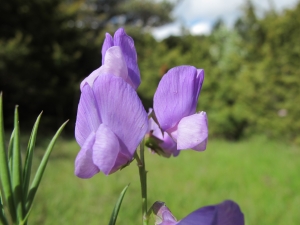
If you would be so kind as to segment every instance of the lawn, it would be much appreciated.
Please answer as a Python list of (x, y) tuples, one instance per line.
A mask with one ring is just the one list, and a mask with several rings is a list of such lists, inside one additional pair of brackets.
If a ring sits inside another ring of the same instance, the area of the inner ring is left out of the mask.
[[(157, 200), (164, 201), (178, 220), (201, 206), (218, 203), (226, 199), (231, 199), (239, 203), (244, 214), (247, 225), (288, 225), (299, 224), (300, 218), (299, 208), (300, 204), (300, 148), (282, 143), (258, 137), (247, 141), (235, 142), (229, 142), (218, 140), (210, 140), (206, 152), (183, 151), (177, 158), (168, 159), (146, 152), (146, 160), (148, 172), (148, 187), (149, 205)], [(75, 141), (71, 141), (60, 139), (54, 149), (37, 195), (29, 221), (31, 225), (38, 225), (42, 224), (49, 225), (58, 224), (69, 225), (104, 225), (108, 223), (112, 209), (121, 190), (130, 182), (130, 186), (125, 196), (117, 224), (141, 224), (140, 195), (138, 172), (135, 161), (128, 167), (109, 176), (98, 174), (91, 179), (83, 180), (74, 176), (74, 160), (79, 149)], [(41, 155), (43, 150), (38, 147), (35, 162)], [(152, 219), (151, 224), (155, 224)]]

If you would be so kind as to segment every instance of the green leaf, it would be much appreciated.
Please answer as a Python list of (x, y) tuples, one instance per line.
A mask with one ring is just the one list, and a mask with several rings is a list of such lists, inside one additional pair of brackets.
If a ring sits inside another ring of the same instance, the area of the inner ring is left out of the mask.
[(5, 225), (9, 225), (8, 224), (7, 220), (4, 214), (4, 207), (2, 201), (2, 197), (0, 194), (0, 220), (1, 224)]
[(2, 93), (0, 93), (0, 179), (2, 187), (1, 189), (2, 193), (2, 197), (6, 200), (12, 220), (14, 221), (16, 220), (15, 215), (15, 208), (13, 200), (13, 195), (10, 176), (9, 165), (7, 155), (5, 148), (4, 126), (3, 116), (2, 95)]
[(23, 185), (23, 191), (24, 197), (23, 195), (24, 201), (25, 203), (26, 201), (30, 180), (31, 171), (32, 163), (33, 153), (35, 146), (36, 139), (38, 128), (42, 114), (42, 112), (41, 112), (36, 121), (33, 127), (30, 138), (28, 144), (26, 155), (24, 168), (23, 173), (23, 180), (24, 178)]
[(10, 140), (8, 146), (8, 163), (10, 171), (12, 171), (12, 163), (13, 147), (14, 131), (14, 129), (11, 134)]
[(30, 212), (35, 195), (41, 180), (48, 161), (50, 155), (56, 141), (58, 137), (67, 123), (69, 121), (66, 121), (58, 130), (50, 142), (48, 146), (40, 164), (33, 180), (31, 184), (27, 200), (26, 205), (26, 213), (27, 213), (26, 217), (28, 217), (28, 215)]
[(17, 221), (21, 221), (23, 219), (24, 205), (23, 199), (22, 196), (22, 163), (21, 159), (20, 142), (19, 118), (18, 113), (18, 106), (15, 107), (14, 126), (14, 131), (13, 146), (12, 165), (12, 169), (11, 173), (12, 177), (12, 188), (14, 192), (14, 202), (16, 207)]
[(120, 195), (118, 201), (116, 203), (111, 216), (110, 220), (109, 225), (115, 225), (118, 215), (123, 199), (127, 190), (129, 186), (129, 183), (123, 190)]

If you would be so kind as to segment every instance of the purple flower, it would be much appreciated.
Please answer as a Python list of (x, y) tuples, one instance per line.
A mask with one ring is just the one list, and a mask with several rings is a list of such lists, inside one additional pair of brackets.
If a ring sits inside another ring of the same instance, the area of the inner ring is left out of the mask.
[(104, 64), (105, 59), (106, 61), (106, 56), (108, 49), (114, 46), (118, 46), (120, 47), (124, 57), (124, 59), (126, 63), (128, 71), (128, 75), (134, 88), (137, 89), (140, 84), (141, 80), (140, 79), (140, 74), (137, 62), (137, 55), (133, 39), (129, 36), (128, 36), (123, 28), (119, 28), (115, 33), (113, 38), (109, 33), (106, 33), (106, 37), (103, 44), (102, 49), (102, 64)]
[(95, 79), (101, 74), (112, 74), (121, 77), (135, 89), (137, 89), (140, 83), (140, 74), (139, 69), (137, 63), (137, 56), (135, 48), (133, 39), (125, 33), (124, 29), (120, 27), (115, 33), (114, 38), (112, 38), (110, 34), (107, 33), (103, 44), (102, 51), (102, 66), (96, 70), (91, 73), (88, 77), (83, 80), (80, 86), (81, 90), (85, 83), (89, 83), (91, 87)]
[(201, 112), (195, 113), (198, 99), (204, 78), (204, 70), (189, 66), (180, 66), (171, 69), (164, 75), (159, 84), (154, 97), (154, 112), (160, 127), (163, 132), (167, 132), (177, 143), (177, 150), (190, 149), (190, 148), (198, 151), (202, 151), (206, 149), (208, 134), (208, 130), (207, 117), (205, 112)]
[(78, 107), (77, 117), (75, 129), (75, 133), (76, 139), (81, 148), (75, 160), (75, 174), (81, 178), (89, 178), (101, 171), (107, 175), (113, 173), (132, 160), (135, 151), (148, 129), (148, 121), (147, 114), (136, 92), (123, 78), (109, 74), (100, 74), (91, 85), (87, 81), (81, 88), (81, 95)]
[[(163, 132), (156, 123), (153, 118), (149, 118), (149, 126), (148, 137), (146, 143), (146, 144), (150, 149), (159, 154), (165, 157), (170, 157), (171, 155), (176, 156), (181, 152), (177, 150), (177, 144), (167, 132)], [(151, 108), (149, 111), (149, 115), (152, 115), (153, 110)]]
[(156, 225), (244, 225), (244, 216), (239, 207), (236, 203), (230, 200), (227, 200), (217, 205), (206, 206), (196, 210), (181, 220), (177, 221), (165, 204), (162, 202), (155, 202), (153, 206), (153, 211), (156, 216)]

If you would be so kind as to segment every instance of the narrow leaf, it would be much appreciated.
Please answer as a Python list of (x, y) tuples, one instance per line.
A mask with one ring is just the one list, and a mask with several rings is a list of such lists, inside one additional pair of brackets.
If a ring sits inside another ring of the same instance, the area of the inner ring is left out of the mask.
[(11, 215), (11, 219), (15, 222), (15, 206), (14, 206), (11, 182), (8, 159), (7, 157), (7, 153), (5, 149), (4, 125), (3, 116), (3, 114), (2, 93), (0, 93), (0, 179), (2, 187), (1, 190), (3, 190), (2, 195), (3, 199), (4, 198), (8, 205), (9, 211)]
[(109, 225), (115, 225), (118, 215), (123, 199), (127, 190), (129, 186), (129, 183), (123, 190), (120, 195), (118, 201), (116, 203), (111, 216), (110, 220)]
[(28, 191), (30, 179), (32, 163), (33, 155), (33, 153), (35, 146), (36, 139), (38, 128), (42, 113), (41, 112), (39, 116), (38, 116), (36, 121), (33, 127), (30, 138), (28, 144), (25, 161), (23, 173), (23, 191), (24, 197), (23, 195), (24, 201), (25, 202), (26, 202)]
[(8, 146), (8, 156), (9, 168), (11, 172), (12, 170), (12, 163), (13, 147), (13, 143), (14, 133), (14, 129), (11, 134), (10, 140)]
[(14, 193), (13, 198), (14, 196), (14, 202), (16, 207), (17, 221), (21, 221), (23, 218), (23, 214), (24, 206), (22, 196), (22, 163), (21, 159), (20, 142), (19, 120), (18, 111), (18, 106), (15, 107), (14, 128), (13, 148), (12, 163), (12, 172), (11, 170), (12, 178), (12, 186)]
[(0, 220), (1, 224), (6, 225), (8, 225), (8, 222), (4, 214), (4, 207), (2, 202), (2, 198), (0, 194)]
[[(58, 130), (50, 142), (48, 146), (40, 164), (33, 180), (31, 184), (27, 200), (26, 205), (26, 214), (30, 213), (30, 209), (31, 209), (34, 198), (39, 185), (43, 175), (45, 169), (51, 152), (57, 139), (68, 121), (66, 121)], [(27, 217), (29, 215), (26, 215), (26, 216)]]

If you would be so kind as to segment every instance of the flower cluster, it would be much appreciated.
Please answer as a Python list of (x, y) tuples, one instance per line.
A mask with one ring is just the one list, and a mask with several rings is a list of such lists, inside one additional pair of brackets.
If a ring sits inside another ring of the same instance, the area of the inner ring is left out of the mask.
[(107, 175), (116, 171), (131, 161), (139, 144), (147, 132), (150, 143), (150, 147), (155, 151), (166, 157), (172, 155), (177, 156), (180, 150), (191, 149), (202, 151), (206, 149), (208, 133), (207, 117), (205, 112), (196, 113), (196, 108), (204, 77), (204, 71), (191, 66), (180, 66), (170, 69), (161, 79), (154, 97), (154, 106), (149, 118), (136, 92), (140, 82), (140, 74), (137, 62), (137, 56), (133, 39), (125, 33), (124, 28), (119, 28), (113, 37), (107, 33), (102, 49), (102, 65), (83, 80), (80, 86), (81, 94), (78, 110), (75, 132), (76, 139), (81, 148), (75, 162), (75, 174), (82, 178), (89, 178), (101, 171)]
[[(153, 151), (165, 157), (178, 156), (181, 150), (190, 149), (203, 152), (206, 148), (208, 135), (208, 125), (206, 112), (196, 112), (197, 104), (204, 79), (204, 70), (189, 66), (180, 66), (170, 69), (162, 78), (155, 93), (153, 101), (153, 108), (146, 112), (136, 91), (141, 82), (135, 47), (132, 38), (125, 33), (124, 29), (120, 28), (116, 32), (113, 37), (107, 33), (102, 49), (102, 65), (83, 80), (80, 86), (81, 94), (78, 109), (75, 130), (76, 139), (81, 148), (75, 160), (75, 174), (81, 178), (90, 178), (100, 171), (107, 175), (111, 174), (127, 165), (135, 158), (139, 164), (143, 203), (143, 220), (148, 221), (146, 185), (146, 172), (144, 162), (144, 155), (141, 147), (140, 157), (135, 151), (145, 136), (147, 146)], [(243, 215), (237, 204), (231, 201), (226, 201), (218, 205), (203, 207), (193, 212), (178, 222), (166, 206), (160, 202), (155, 203), (151, 208), (156, 216), (156, 225), (244, 225)]]

